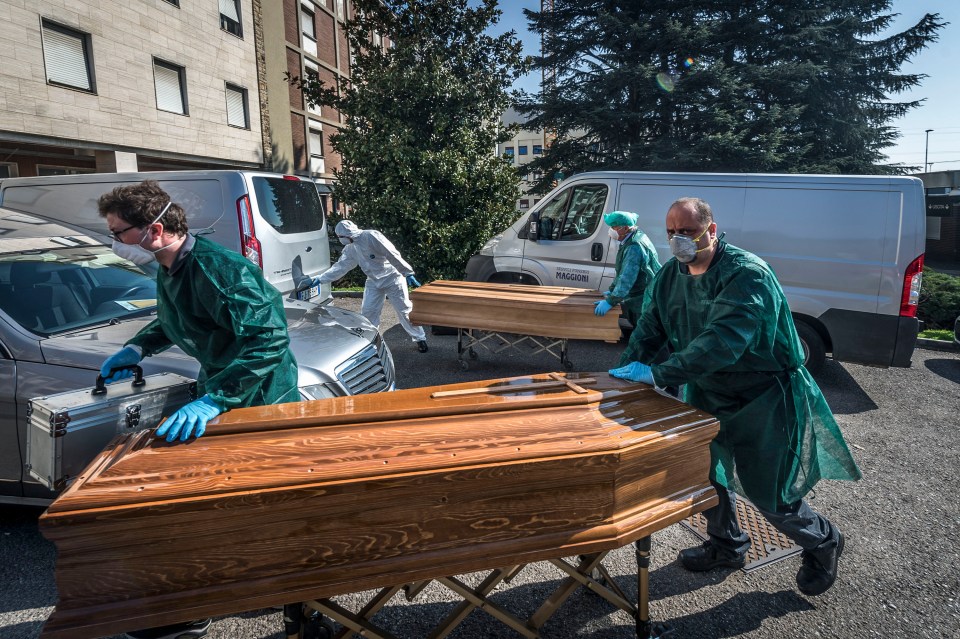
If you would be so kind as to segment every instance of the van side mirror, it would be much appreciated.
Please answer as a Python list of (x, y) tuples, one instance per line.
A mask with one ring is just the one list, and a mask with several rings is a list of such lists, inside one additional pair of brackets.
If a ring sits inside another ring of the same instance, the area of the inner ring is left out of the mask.
[(535, 242), (539, 240), (540, 222), (540, 216), (539, 212), (533, 212), (529, 219), (529, 225), (527, 239)]

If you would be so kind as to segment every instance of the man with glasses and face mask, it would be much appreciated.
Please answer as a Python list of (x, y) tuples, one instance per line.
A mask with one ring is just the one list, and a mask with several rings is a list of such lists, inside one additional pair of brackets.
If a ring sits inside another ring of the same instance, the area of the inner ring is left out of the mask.
[(231, 408), (298, 401), (296, 362), (290, 348), (281, 294), (263, 278), (262, 271), (235, 251), (230, 251), (204, 238), (189, 235), (184, 212), (154, 180), (119, 187), (101, 197), (97, 204), (114, 240), (114, 253), (141, 266), (155, 259), (160, 265), (157, 275), (157, 318), (102, 364), (101, 374), (107, 382), (131, 376), (131, 371), (112, 372), (116, 368), (138, 364), (142, 359), (175, 345), (201, 363), (198, 387), (205, 393), (199, 399), (181, 408), (162, 424), (156, 433), (170, 441), (202, 436), (208, 420)]
[[(199, 361), (201, 366), (197, 384), (201, 397), (176, 411), (155, 432), (170, 441), (201, 437), (209, 420), (232, 408), (299, 401), (297, 364), (289, 346), (286, 318), (280, 293), (264, 279), (262, 271), (247, 259), (204, 238), (189, 235), (185, 213), (155, 181), (118, 187), (98, 200), (99, 214), (106, 219), (117, 255), (141, 265), (156, 259), (160, 266), (157, 275), (157, 318), (145, 327), (120, 350), (102, 363), (101, 374), (108, 383), (132, 375), (131, 371), (114, 369), (133, 365), (174, 345)], [(128, 633), (133, 639), (157, 639), (204, 636), (211, 621), (209, 619)]]
[[(736, 492), (751, 500), (773, 526), (803, 548), (802, 564), (796, 578), (799, 590), (810, 597), (821, 594), (833, 585), (845, 540), (836, 526), (810, 508), (803, 498), (820, 479), (855, 480), (861, 476), (821, 391), (803, 365), (804, 356), (783, 291), (770, 267), (757, 256), (722, 241), (708, 203), (696, 198), (681, 198), (670, 207), (665, 220), (673, 258), (662, 267), (648, 293), (641, 317), (630, 339), (628, 365), (609, 371), (612, 376), (661, 386), (686, 384), (686, 402), (719, 418), (721, 429), (711, 445), (711, 480), (719, 496), (719, 505), (706, 511), (708, 542), (680, 553), (681, 564), (690, 571), (743, 567), (751, 540), (739, 527), (736, 516)], [(662, 363), (651, 363), (664, 344), (672, 346), (672, 354)]]

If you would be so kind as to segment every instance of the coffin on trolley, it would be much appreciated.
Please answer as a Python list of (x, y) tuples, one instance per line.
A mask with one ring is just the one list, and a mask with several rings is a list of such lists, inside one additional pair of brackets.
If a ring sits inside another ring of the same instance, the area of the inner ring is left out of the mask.
[(620, 338), (619, 307), (612, 308), (605, 316), (594, 315), (595, 303), (604, 297), (597, 291), (573, 288), (455, 281), (435, 281), (411, 292), (413, 307), (410, 320), (416, 324), (453, 327), (457, 328), (457, 347), (458, 361), (464, 370), (469, 368), (468, 359), (478, 359), (477, 349), (481, 347), (494, 353), (510, 351), (524, 355), (544, 353), (557, 357), (565, 368), (572, 369), (573, 365), (568, 356), (568, 339), (616, 341)]
[(716, 419), (649, 388), (596, 374), (551, 375), (511, 378), (231, 411), (211, 423), (204, 438), (170, 445), (147, 431), (118, 437), (50, 507), (40, 520), (42, 532), (57, 545), (56, 579), (60, 600), (40, 635), (45, 638), (80, 639), (508, 565), (614, 549), (712, 506), (716, 499), (708, 482), (709, 444), (719, 428)]
[(619, 307), (615, 307), (604, 316), (594, 315), (595, 302), (604, 298), (598, 291), (574, 288), (438, 280), (410, 292), (413, 305), (411, 321), (416, 324), (448, 326), (498, 332), (534, 335), (563, 339), (618, 341), (621, 334), (619, 326)]

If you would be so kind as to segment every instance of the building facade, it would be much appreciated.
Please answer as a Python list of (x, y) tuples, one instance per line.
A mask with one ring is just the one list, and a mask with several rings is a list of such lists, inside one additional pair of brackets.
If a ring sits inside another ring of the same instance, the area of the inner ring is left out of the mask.
[(188, 168), (263, 168), (264, 162), (257, 56), (253, 19), (253, 0), (151, 0), (132, 2), (105, 0), (37, 0), (33, 2), (0, 2), (0, 171), (0, 176), (25, 176), (77, 172), (149, 170)]
[[(500, 143), (497, 150), (499, 156), (508, 158), (521, 175), (521, 195), (516, 204), (516, 210), (525, 212), (541, 199), (542, 195), (534, 195), (529, 192), (538, 179), (537, 175), (525, 169), (525, 165), (542, 155), (547, 143), (547, 138), (544, 132), (520, 128), (510, 140)], [(513, 109), (507, 109), (501, 117), (501, 123), (504, 127), (514, 125), (522, 126), (524, 118)]]
[(303, 92), (286, 79), (295, 77), (318, 79), (331, 88), (350, 77), (350, 52), (343, 24), (353, 7), (349, 0), (275, 0), (261, 3), (262, 44), (261, 81), (263, 112), (267, 114), (264, 125), (265, 164), (271, 170), (311, 177), (320, 183), (332, 183), (335, 170), (340, 168), (340, 157), (331, 149), (330, 138), (342, 127), (342, 116), (334, 109), (305, 102)]

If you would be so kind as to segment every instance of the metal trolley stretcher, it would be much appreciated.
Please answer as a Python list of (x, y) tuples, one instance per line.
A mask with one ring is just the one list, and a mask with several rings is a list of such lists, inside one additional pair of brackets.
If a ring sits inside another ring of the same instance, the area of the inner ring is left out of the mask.
[(522, 619), (492, 600), (496, 589), (502, 583), (510, 583), (528, 564), (513, 565), (489, 570), (481, 582), (473, 588), (456, 575), (383, 588), (376, 592), (358, 612), (350, 611), (329, 597), (284, 606), (284, 639), (343, 639), (354, 636), (376, 639), (397, 639), (396, 635), (376, 623), (373, 618), (393, 597), (401, 594), (411, 603), (432, 581), (441, 584), (462, 599), (429, 633), (430, 639), (449, 637), (473, 610), (481, 610), (527, 639), (541, 639), (541, 629), (578, 589), (586, 588), (635, 619), (637, 639), (657, 639), (674, 634), (671, 625), (652, 621), (649, 612), (649, 572), (651, 537), (647, 536), (635, 541), (638, 585), (636, 603), (621, 589), (602, 563), (609, 550), (570, 558), (557, 558), (547, 560), (566, 575), (559, 584), (531, 615)]
[[(533, 355), (544, 353), (557, 357), (566, 370), (572, 370), (574, 366), (568, 356), (568, 338), (555, 338), (533, 335), (523, 335), (467, 328), (457, 328), (458, 340), (457, 347), (458, 361), (462, 370), (468, 370), (470, 366), (468, 360), (479, 360), (479, 355), (476, 348), (481, 347), (495, 354), (509, 351), (524, 355)], [(520, 347), (528, 346), (529, 350)]]
[(594, 314), (595, 303), (603, 298), (598, 291), (572, 288), (440, 280), (412, 291), (413, 311), (411, 315), (412, 323), (456, 327), (458, 336), (457, 353), (460, 367), (466, 371), (470, 366), (469, 361), (479, 359), (478, 347), (493, 353), (518, 353), (526, 355), (545, 353), (558, 358), (565, 369), (572, 369), (568, 348), (570, 339), (595, 340), (615, 342), (620, 338), (619, 309), (615, 308), (602, 317)]
[[(430, 637), (448, 636), (473, 609), (529, 638), (541, 637), (548, 619), (582, 586), (634, 617), (640, 637), (661, 636), (647, 616), (647, 555), (652, 534), (717, 504), (709, 479), (710, 445), (720, 427), (717, 419), (643, 385), (598, 373), (537, 374), (232, 410), (211, 421), (204, 437), (177, 446), (155, 438), (150, 430), (120, 434), (111, 441), (38, 520), (42, 533), (57, 545), (57, 604), (44, 625), (40, 639), (87, 639), (207, 617), (284, 606), (287, 637), (305, 639), (355, 634), (392, 638), (376, 614), (397, 593), (415, 598), (429, 584), (451, 590), (461, 601), (427, 624), (438, 629)], [(496, 589), (528, 564), (547, 561), (565, 573), (533, 611), (509, 607)], [(604, 553), (638, 543), (638, 584), (635, 599), (600, 566)]]

